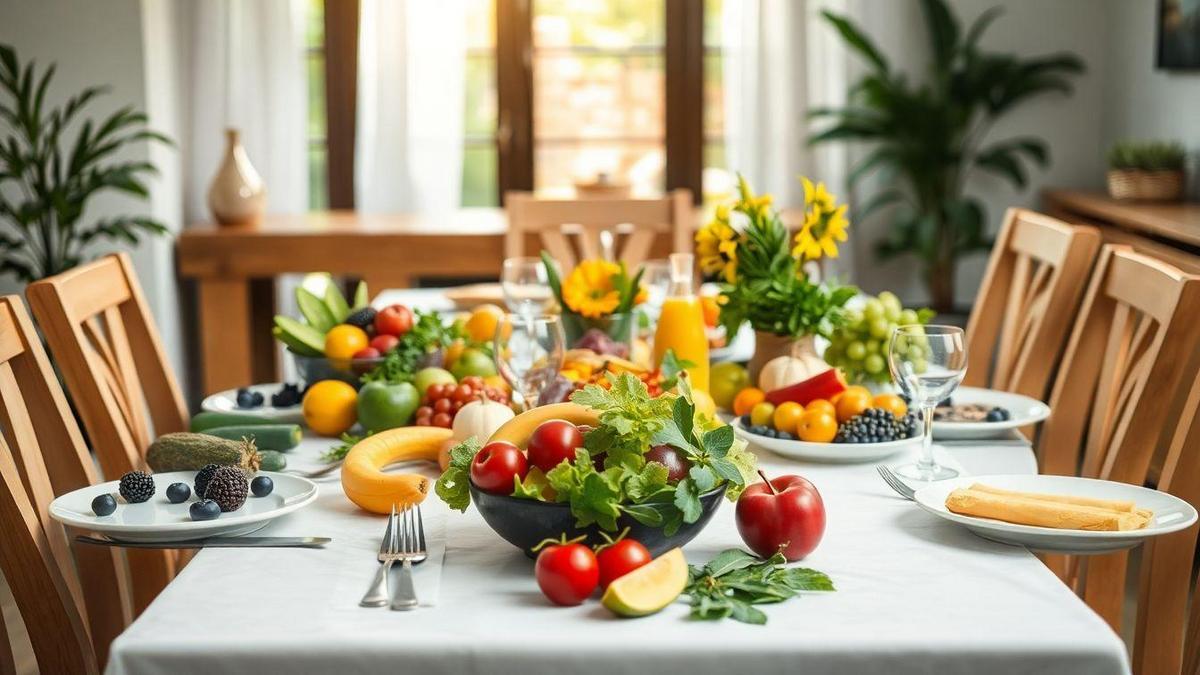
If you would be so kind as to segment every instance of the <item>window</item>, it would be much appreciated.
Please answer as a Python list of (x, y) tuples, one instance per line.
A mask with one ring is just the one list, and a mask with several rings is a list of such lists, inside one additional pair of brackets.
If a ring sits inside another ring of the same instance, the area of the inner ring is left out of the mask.
[(465, 98), (462, 200), (462, 206), (488, 206), (498, 204), (497, 157), (497, 122), (496, 35), (495, 0), (467, 0), (467, 50), (465, 72)]
[(307, 79), (308, 89), (308, 130), (309, 210), (322, 210), (328, 208), (327, 127), (326, 117), (324, 0), (309, 0), (305, 34)]
[(703, 86), (703, 120), (704, 136), (703, 159), (703, 191), (706, 196), (716, 193), (723, 193), (732, 188), (734, 181), (726, 162), (724, 130), (725, 120), (722, 49), (722, 18), (723, 0), (705, 0), (703, 22), (704, 77)]

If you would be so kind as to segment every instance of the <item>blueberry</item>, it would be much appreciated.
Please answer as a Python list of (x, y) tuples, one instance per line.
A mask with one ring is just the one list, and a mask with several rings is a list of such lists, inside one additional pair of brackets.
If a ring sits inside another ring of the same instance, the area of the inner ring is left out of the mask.
[(220, 515), (221, 511), (219, 505), (213, 500), (209, 499), (205, 499), (194, 503), (189, 507), (189, 514), (192, 520), (197, 521), (203, 521), (215, 519)]
[(261, 407), (264, 403), (264, 395), (260, 392), (252, 392), (252, 398), (254, 407)]
[(742, 427), (748, 429), (752, 426), (751, 422), (751, 418), (749, 414), (746, 414), (741, 416), (740, 420)]
[(779, 440), (789, 440), (787, 441), (795, 440), (795, 437), (791, 433), (784, 431), (779, 431), (776, 436)]
[(988, 411), (985, 418), (987, 422), (999, 422), (1006, 421), (1011, 417), (1006, 409), (995, 407)]
[(245, 387), (237, 391), (236, 398), (236, 404), (238, 408), (251, 408), (255, 407), (255, 400), (254, 393)]
[(113, 513), (117, 507), (117, 503), (114, 497), (110, 494), (101, 494), (94, 498), (91, 503), (91, 507), (94, 513), (98, 516), (107, 516)]
[(257, 476), (252, 481), (249, 488), (255, 497), (264, 497), (270, 494), (273, 490), (273, 482), (271, 478), (266, 476)]
[(778, 432), (774, 429), (769, 427), (765, 427), (763, 434), (770, 438), (777, 438)]
[(175, 504), (181, 503), (187, 500), (191, 495), (191, 489), (187, 484), (180, 482), (170, 484), (166, 490), (166, 496), (169, 502)]

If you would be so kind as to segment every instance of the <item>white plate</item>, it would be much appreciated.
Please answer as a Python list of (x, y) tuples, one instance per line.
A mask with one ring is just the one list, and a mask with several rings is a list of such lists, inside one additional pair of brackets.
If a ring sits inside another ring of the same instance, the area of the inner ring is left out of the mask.
[[(274, 519), (304, 507), (317, 498), (318, 486), (310, 480), (294, 475), (272, 472), (260, 472), (256, 475), (268, 475), (275, 485), (271, 495), (259, 498), (250, 494), (242, 507), (210, 521), (193, 521), (189, 516), (189, 506), (197, 500), (194, 494), (185, 502), (178, 504), (168, 502), (165, 495), (166, 488), (177, 481), (192, 486), (196, 472), (183, 471), (153, 474), (156, 491), (149, 501), (131, 505), (118, 495), (118, 480), (75, 490), (59, 497), (50, 504), (50, 516), (66, 525), (131, 542), (159, 542), (182, 541), (221, 535), (231, 536), (245, 534), (258, 530)], [(97, 495), (112, 493), (117, 501), (117, 509), (110, 516), (99, 517), (91, 509), (91, 502)]]
[(920, 443), (920, 437), (882, 443), (818, 443), (795, 440), (782, 440), (752, 433), (742, 427), (740, 418), (735, 418), (731, 423), (736, 435), (757, 446), (786, 457), (825, 463), (861, 463), (881, 460)]
[(252, 385), (247, 388), (254, 392), (263, 393), (264, 405), (256, 408), (239, 408), (236, 403), (237, 389), (226, 390), (209, 396), (204, 399), (201, 406), (202, 410), (210, 412), (250, 414), (279, 423), (294, 423), (298, 424), (303, 422), (303, 416), (300, 403), (290, 407), (278, 408), (270, 405), (271, 395), (278, 392), (283, 383), (267, 383)]
[[(1134, 547), (1148, 538), (1186, 529), (1197, 520), (1197, 511), (1185, 501), (1160, 491), (1117, 482), (1065, 476), (1039, 475), (987, 475), (961, 477), (929, 484), (917, 490), (915, 500), (920, 507), (937, 516), (963, 525), (980, 537), (1002, 543), (1026, 547), (1035, 550), (1075, 554), (1101, 554)], [(1068, 495), (1132, 501), (1139, 507), (1154, 510), (1154, 519), (1144, 529), (1130, 531), (1098, 531), (1068, 530), (1016, 524), (952, 513), (945, 507), (945, 500), (952, 490), (974, 483), (1018, 491)]]
[(953, 404), (979, 404), (1007, 409), (1010, 414), (1010, 420), (999, 422), (952, 422), (934, 421), (934, 440), (963, 440), (984, 439), (1007, 435), (1009, 431), (1045, 420), (1050, 415), (1050, 408), (1045, 403), (1026, 396), (1014, 393), (974, 387), (958, 387), (951, 396)]

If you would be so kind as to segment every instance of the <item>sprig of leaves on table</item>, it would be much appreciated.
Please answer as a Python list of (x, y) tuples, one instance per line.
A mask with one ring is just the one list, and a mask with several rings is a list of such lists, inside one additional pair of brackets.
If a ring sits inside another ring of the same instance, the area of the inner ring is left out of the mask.
[(347, 432), (341, 435), (338, 443), (332, 446), (327, 450), (321, 454), (320, 458), (327, 462), (334, 462), (344, 459), (352, 447), (371, 434), (367, 432), (362, 435), (356, 435)]
[(692, 619), (715, 620), (726, 618), (752, 624), (765, 624), (768, 616), (753, 605), (778, 603), (789, 599), (804, 591), (835, 591), (832, 581), (826, 574), (809, 568), (787, 567), (785, 558), (779, 552), (766, 561), (740, 549), (726, 549), (703, 567), (689, 566), (689, 582), (683, 593), (690, 597)]
[(435, 483), (435, 493), (451, 508), (464, 512), (470, 503), (469, 482), (469, 469), (475, 455), (482, 446), (482, 442), (475, 436), (471, 436), (452, 448), (449, 453), (449, 463), (447, 468)]
[(407, 382), (412, 380), (418, 370), (424, 367), (427, 356), (432, 352), (445, 347), (457, 339), (463, 339), (465, 334), (459, 325), (452, 323), (447, 325), (437, 311), (426, 312), (414, 310), (415, 321), (410, 331), (400, 337), (399, 342), (393, 350), (389, 352), (382, 362), (372, 370), (362, 375), (361, 382), (381, 381), (389, 383)]

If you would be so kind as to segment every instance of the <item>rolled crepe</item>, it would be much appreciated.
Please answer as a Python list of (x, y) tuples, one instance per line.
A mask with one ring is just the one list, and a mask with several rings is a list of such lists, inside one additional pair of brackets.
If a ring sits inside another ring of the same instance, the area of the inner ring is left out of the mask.
[(974, 486), (954, 490), (947, 498), (945, 507), (952, 512), (964, 515), (994, 519), (1012, 523), (1062, 529), (1071, 529), (1095, 531), (1122, 531), (1142, 529), (1152, 517), (1152, 512), (1144, 509), (1121, 510), (1097, 506), (1076, 504), (1063, 501), (1057, 495), (1046, 495), (1055, 499), (1045, 499), (1038, 495), (1019, 496), (978, 489)]
[(1134, 512), (1136, 507), (1134, 502), (1102, 499), (1097, 498), (1012, 491), (985, 485), (980, 483), (975, 483), (970, 486), (970, 490), (1017, 498), (1056, 502), (1101, 508), (1121, 512)]

